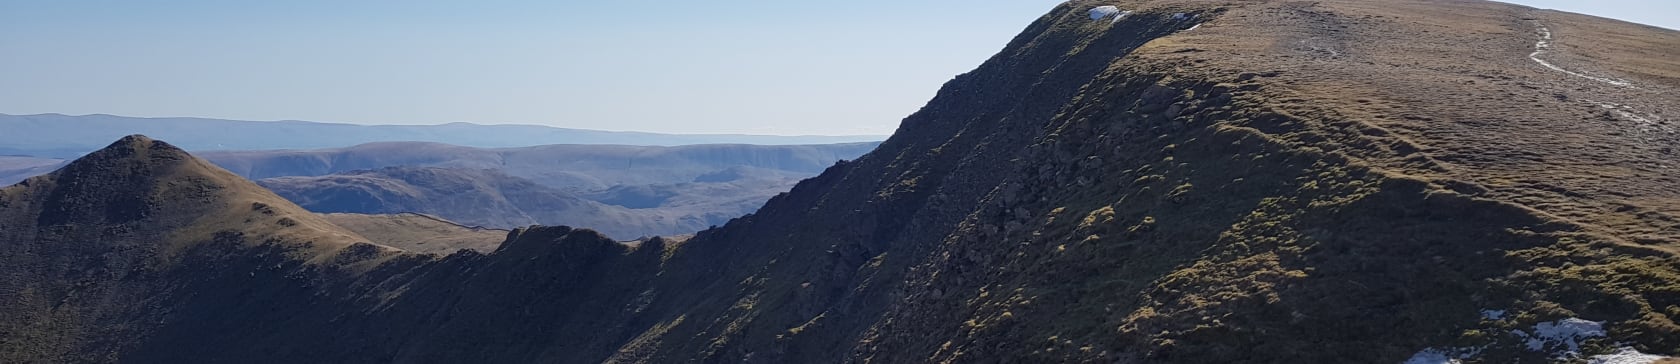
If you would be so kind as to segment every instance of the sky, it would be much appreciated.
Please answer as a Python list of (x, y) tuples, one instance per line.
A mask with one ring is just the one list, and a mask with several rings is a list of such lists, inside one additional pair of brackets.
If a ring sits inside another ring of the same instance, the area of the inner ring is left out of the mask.
[[(0, 113), (109, 114), (146, 117), (181, 116), (252, 120), (300, 120), (381, 124), (436, 124), (461, 121), (488, 124), (538, 124), (572, 128), (679, 133), (740, 133), (792, 135), (886, 135), (931, 97), (945, 81), (978, 65), (1059, 0), (777, 1), (692, 1), (682, 2), (509, 0), (498, 1), (360, 0), (227, 1), (223, 0), (0, 0)], [(1680, 29), (1680, 0), (1519, 0), (1511, 1)]]

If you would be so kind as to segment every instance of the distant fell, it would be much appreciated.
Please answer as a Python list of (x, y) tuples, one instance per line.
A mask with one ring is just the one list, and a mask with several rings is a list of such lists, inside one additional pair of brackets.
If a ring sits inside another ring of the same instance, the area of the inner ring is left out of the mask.
[(26, 178), (47, 173), (57, 169), (67, 164), (67, 160), (52, 158), (42, 158), (22, 156), (0, 156), (0, 185), (8, 185), (22, 180)]
[(656, 235), (687, 234), (754, 212), (767, 200), (842, 160), (854, 159), (875, 148), (878, 143), (767, 146), (731, 144), (675, 146), (555, 145), (515, 148), (477, 148), (426, 142), (388, 142), (319, 150), (205, 152), (202, 157), (273, 190), (312, 211), (380, 214), (402, 212), (421, 212), (472, 225), (511, 229), (532, 224), (586, 226), (619, 239)]
[(251, 121), (177, 117), (165, 118), (144, 118), (98, 114), (77, 116), (57, 114), (16, 115), (0, 114), (0, 155), (23, 155), (57, 158), (72, 158), (99, 148), (104, 141), (113, 140), (128, 134), (143, 134), (174, 142), (183, 149), (196, 151), (217, 150), (250, 150), (330, 148), (385, 141), (415, 141), (447, 143), (475, 147), (493, 148), (559, 144), (610, 144), (667, 146), (701, 144), (750, 144), (771, 145), (816, 144), (879, 141), (885, 136), (786, 136), (731, 134), (671, 134), (573, 129), (534, 125), (485, 125), (461, 122), (438, 125), (365, 125), (300, 121)]
[(757, 145), (725, 144), (657, 146), (560, 144), (512, 148), (479, 148), (427, 142), (380, 142), (342, 148), (272, 151), (220, 151), (196, 153), (204, 158), (247, 178), (254, 179), (293, 176), (314, 176), (399, 166), (416, 166), (498, 170), (548, 186), (575, 191), (603, 189), (614, 186), (688, 182), (733, 168), (750, 167), (767, 176), (802, 178), (813, 176), (841, 159), (853, 159), (875, 148), (880, 143), (870, 142), (811, 145)]
[[(157, 307), (202, 307), (232, 304), (264, 295), (257, 291), (235, 287), (267, 286), (267, 293), (308, 288), (312, 283), (289, 278), (306, 271), (350, 272), (365, 269), (396, 254), (396, 249), (366, 243), (363, 237), (333, 225), (254, 184), (161, 141), (137, 135), (124, 138), (57, 171), (0, 190), (0, 273), (0, 339), (4, 362), (113, 362), (116, 352), (133, 349), (143, 338), (174, 335), (160, 327), (165, 322), (191, 322), (195, 330), (216, 330), (208, 315), (174, 315)], [(245, 312), (240, 320), (260, 320), (265, 313)]]
[[(235, 230), (247, 235), (276, 238), (301, 231), (309, 236), (296, 236), (300, 240), (323, 242), (330, 240), (351, 243), (366, 239), (320, 220), (294, 204), (253, 183), (171, 145), (142, 135), (130, 135), (48, 174), (31, 178), (4, 190), (6, 207), (36, 207), (42, 212), (35, 224), (44, 227), (62, 223), (85, 224), (133, 224), (150, 220), (160, 220), (142, 228), (190, 229), (195, 232), (218, 229)], [(265, 229), (258, 221), (270, 218), (281, 227)], [(172, 240), (190, 240), (195, 237), (178, 234)], [(309, 229), (291, 229), (303, 225)]]
[[(699, 209), (632, 209), (598, 202), (493, 170), (426, 167), (388, 167), (315, 177), (283, 177), (258, 180), (259, 184), (313, 212), (327, 213), (382, 214), (418, 213), (435, 216), (472, 226), (507, 229), (539, 225), (560, 225), (589, 227), (614, 238), (628, 240), (643, 236), (689, 234), (751, 212), (756, 206), (741, 208), (720, 204)], [(744, 196), (759, 204), (769, 196)]]

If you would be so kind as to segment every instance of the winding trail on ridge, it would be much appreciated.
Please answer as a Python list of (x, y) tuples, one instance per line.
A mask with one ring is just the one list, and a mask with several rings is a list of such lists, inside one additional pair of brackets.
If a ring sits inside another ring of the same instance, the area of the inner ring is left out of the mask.
[(1538, 32), (1540, 36), (1539, 40), (1535, 43), (1535, 51), (1530, 54), (1529, 58), (1543, 66), (1556, 71), (1570, 75), (1621, 87), (1632, 87), (1631, 82), (1619, 79), (1592, 76), (1566, 69), (1551, 63), (1539, 57), (1550, 51), (1553, 34), (1547, 27), (1536, 22)]
[[(1622, 79), (1593, 76), (1569, 70), (1556, 65), (1539, 57), (1551, 51), (1553, 35), (1549, 28), (1536, 21), (1537, 31), (1539, 38), (1535, 45), (1535, 51), (1530, 54), (1529, 58), (1539, 64), (1554, 71), (1619, 87), (1638, 89), (1630, 82)], [(1630, 106), (1620, 103), (1585, 100), (1583, 101), (1611, 112), (1625, 119), (1636, 122), (1652, 129), (1674, 135), (1676, 131), (1660, 122), (1662, 119), (1653, 114), (1642, 116)]]

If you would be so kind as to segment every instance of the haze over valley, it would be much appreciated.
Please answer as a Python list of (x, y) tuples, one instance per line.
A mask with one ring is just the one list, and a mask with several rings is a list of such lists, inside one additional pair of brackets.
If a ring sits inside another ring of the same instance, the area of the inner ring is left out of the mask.
[[(771, 197), (843, 159), (853, 159), (874, 148), (876, 142), (806, 145), (704, 144), (677, 146), (651, 146), (596, 144), (562, 144), (504, 148), (483, 148), (419, 141), (383, 141), (338, 148), (200, 152), (210, 162), (252, 180), (311, 211), (326, 213), (392, 214), (405, 213), (426, 214), (470, 226), (505, 229), (535, 225), (587, 226), (619, 239), (689, 234), (753, 212)], [(0, 117), (0, 124), (15, 135), (39, 136), (14, 152), (82, 154), (82, 147), (66, 140), (95, 140), (85, 131), (157, 130), (199, 141), (197, 145), (291, 146), (392, 139), (425, 135), (456, 140), (479, 138), (513, 144), (543, 140), (629, 141), (641, 136), (654, 143), (719, 140), (781, 142), (858, 139), (864, 137), (806, 137), (630, 134), (616, 138), (595, 138), (616, 133), (534, 127), (549, 134), (509, 132), (494, 126), (452, 125), (441, 131), (428, 127), (376, 127), (303, 123), (277, 123), (171, 119), (19, 117)], [(0, 182), (14, 182), (62, 167), (68, 160), (27, 156), (0, 157)], [(338, 139), (316, 137), (336, 134)]]

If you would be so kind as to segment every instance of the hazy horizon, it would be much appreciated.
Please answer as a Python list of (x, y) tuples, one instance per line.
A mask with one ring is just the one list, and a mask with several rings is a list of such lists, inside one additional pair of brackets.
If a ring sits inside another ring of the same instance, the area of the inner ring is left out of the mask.
[(524, 126), (611, 132), (618, 133), (666, 134), (679, 135), (738, 135), (761, 136), (798, 137), (810, 136), (815, 137), (886, 137), (890, 134), (765, 134), (743, 133), (710, 132), (673, 133), (653, 131), (589, 129), (533, 123), (483, 123), (468, 121), (453, 121), (428, 124), (372, 123), (362, 123), (341, 121), (323, 120), (274, 119), (262, 120), (217, 118), (211, 117), (187, 116), (141, 116), (121, 115), (105, 113), (71, 114), (53, 112), (39, 113), (12, 113), (0, 112), (0, 116), (27, 116), (59, 115), (73, 117), (107, 116), (111, 117), (149, 119), (196, 119), (241, 122), (300, 122), (322, 124), (368, 126), (442, 126), (454, 124), (468, 124), (480, 126)]
[[(424, 1), (229, 3), (202, 0), (108, 1), (20, 1), (0, 3), (0, 50), (14, 56), (0, 58), (0, 113), (19, 115), (47, 113), (274, 121), (294, 120), (371, 125), (431, 125), (461, 122), (490, 125), (538, 125), (578, 129), (688, 134), (817, 135), (889, 135), (947, 80), (976, 66), (1005, 45), (1022, 28), (1061, 1), (966, 1), (811, 3), (687, 3), (648, 5), (617, 2), (559, 3), (524, 0), (487, 5)], [(1557, 0), (1524, 0), (1510, 2), (1629, 20), (1673, 29), (1680, 28), (1680, 5), (1650, 0), (1613, 0), (1587, 4)]]

